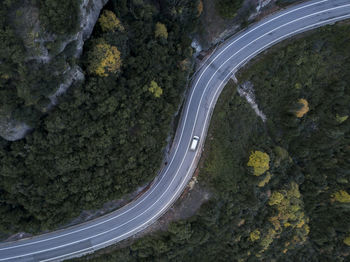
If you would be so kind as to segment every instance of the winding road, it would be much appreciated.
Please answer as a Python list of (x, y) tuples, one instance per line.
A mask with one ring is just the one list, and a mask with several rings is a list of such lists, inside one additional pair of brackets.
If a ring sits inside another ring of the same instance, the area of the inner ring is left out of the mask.
[[(191, 178), (198, 161), (212, 113), (218, 97), (225, 84), (232, 75), (248, 61), (271, 46), (289, 37), (327, 24), (331, 24), (341, 20), (350, 18), (350, 0), (315, 0), (291, 7), (283, 11), (270, 16), (229, 39), (215, 51), (195, 75), (180, 120), (167, 166), (163, 169), (148, 191), (135, 201), (112, 213), (94, 220), (66, 229), (14, 242), (0, 243), (0, 261), (18, 262), (31, 261), (58, 261), (87, 254), (127, 238), (139, 232), (157, 220), (178, 198)], [(188, 150), (194, 135), (201, 137), (199, 148), (195, 151)]]

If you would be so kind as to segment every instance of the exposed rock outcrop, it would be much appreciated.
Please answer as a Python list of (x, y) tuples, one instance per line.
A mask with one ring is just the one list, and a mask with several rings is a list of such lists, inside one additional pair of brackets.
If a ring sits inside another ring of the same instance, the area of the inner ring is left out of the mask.
[[(74, 34), (68, 35), (56, 35), (45, 31), (40, 24), (38, 7), (34, 6), (28, 1), (12, 14), (16, 31), (23, 41), (27, 52), (26, 60), (49, 65), (54, 61), (56, 57), (65, 58), (65, 65), (62, 69), (52, 70), (52, 74), (62, 76), (63, 82), (58, 85), (56, 90), (48, 97), (52, 103), (47, 105), (47, 110), (57, 104), (57, 97), (62, 94), (76, 81), (82, 81), (84, 78), (82, 71), (79, 67), (68, 60), (73, 57), (78, 58), (82, 53), (84, 42), (90, 37), (101, 10), (108, 0), (82, 0), (80, 7), (80, 21), (78, 29)], [(18, 140), (24, 138), (27, 133), (31, 130), (31, 127), (25, 123), (21, 123), (7, 114), (6, 116), (0, 116), (0, 136), (7, 140), (12, 141)], [(19, 19), (18, 14), (21, 14)]]
[(266, 120), (266, 115), (259, 109), (257, 104), (256, 101), (254, 93), (254, 87), (252, 83), (248, 81), (244, 82), (244, 83), (237, 87), (237, 90), (240, 96), (245, 98), (255, 112), (262, 120), (264, 123)]
[(81, 11), (80, 30), (74, 35), (70, 37), (63, 41), (60, 48), (60, 52), (63, 52), (69, 43), (76, 41), (76, 51), (75, 56), (80, 56), (82, 52), (84, 43), (90, 36), (93, 30), (95, 24), (99, 16), (100, 12), (103, 7), (109, 0), (83, 0), (81, 7)]
[(84, 79), (84, 75), (80, 67), (78, 66), (76, 66), (72, 68), (69, 68), (67, 74), (66, 72), (65, 82), (61, 84), (60, 85), (57, 91), (53, 94), (49, 96), (49, 98), (51, 102), (49, 105), (48, 109), (49, 109), (57, 104), (57, 97), (65, 93), (70, 86), (71, 86), (73, 82), (78, 81), (83, 81)]
[(0, 118), (0, 135), (5, 139), (9, 141), (15, 141), (23, 138), (31, 129), (27, 124), (23, 123), (20, 122), (10, 118)]

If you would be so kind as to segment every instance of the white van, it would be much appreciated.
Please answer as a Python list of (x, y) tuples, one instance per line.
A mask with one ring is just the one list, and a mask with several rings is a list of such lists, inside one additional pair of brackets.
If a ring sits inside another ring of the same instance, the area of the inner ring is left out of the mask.
[(190, 146), (190, 150), (195, 151), (197, 148), (199, 142), (199, 138), (198, 136), (194, 136), (193, 138)]

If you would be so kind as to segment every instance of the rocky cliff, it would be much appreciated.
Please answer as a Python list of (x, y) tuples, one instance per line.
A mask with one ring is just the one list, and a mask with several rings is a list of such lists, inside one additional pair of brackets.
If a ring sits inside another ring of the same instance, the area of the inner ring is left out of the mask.
[[(50, 31), (42, 23), (40, 17), (41, 6), (30, 1), (24, 1), (11, 10), (8, 20), (15, 33), (23, 42), (25, 50), (24, 61), (25, 61), (27, 76), (35, 74), (41, 75), (45, 74), (47, 76), (41, 78), (36, 81), (32, 81), (21, 87), (16, 86), (18, 96), (23, 98), (25, 106), (36, 103), (31, 102), (42, 100), (41, 106), (35, 105), (43, 114), (53, 107), (57, 102), (57, 97), (65, 92), (73, 82), (84, 80), (84, 75), (80, 67), (76, 65), (76, 61), (82, 53), (84, 42), (90, 37), (101, 10), (108, 0), (81, 0), (76, 16), (79, 16), (77, 30), (68, 34), (62, 34)], [(3, 113), (0, 109), (0, 136), (7, 140), (12, 141), (21, 139), (32, 129), (31, 124), (19, 119), (11, 112)], [(40, 95), (40, 88), (38, 86), (46, 83), (47, 87)], [(27, 95), (20, 95), (20, 90)], [(21, 82), (29, 82), (27, 81), (18, 81)]]

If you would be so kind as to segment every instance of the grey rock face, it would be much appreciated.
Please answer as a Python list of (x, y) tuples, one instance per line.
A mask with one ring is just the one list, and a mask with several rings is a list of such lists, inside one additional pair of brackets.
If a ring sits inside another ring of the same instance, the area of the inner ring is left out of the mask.
[(15, 120), (7, 118), (0, 118), (0, 133), (3, 138), (9, 141), (15, 141), (23, 138), (31, 129), (27, 124), (19, 122)]
[(93, 28), (98, 18), (100, 12), (103, 7), (108, 1), (109, 0), (84, 0), (82, 6), (82, 18), (81, 22), (82, 32), (82, 39), (83, 41), (87, 40), (90, 36), (93, 30)]
[(249, 81), (247, 81), (242, 84), (238, 86), (237, 90), (240, 96), (245, 98), (255, 112), (262, 120), (264, 123), (266, 120), (266, 115), (259, 109), (255, 99), (254, 88), (253, 84)]
[[(101, 10), (108, 0), (82, 0), (81, 6), (79, 30), (74, 35), (59, 36), (45, 32), (41, 28), (38, 14), (38, 10), (35, 6), (27, 5), (19, 8), (23, 14), (22, 21), (17, 24), (17, 33), (24, 41), (27, 51), (27, 61), (32, 60), (47, 64), (53, 61), (58, 54), (64, 53), (68, 56), (72, 56), (78, 58), (82, 53), (84, 42), (90, 37)], [(53, 94), (49, 96), (51, 102), (47, 109), (51, 108), (57, 104), (57, 97), (61, 95), (76, 81), (84, 81), (84, 76), (81, 69), (77, 65), (70, 66), (67, 61), (65, 70), (61, 72), (52, 72), (52, 74), (60, 75), (64, 76), (64, 80)], [(27, 133), (31, 130), (31, 127), (25, 123), (21, 123), (17, 121), (9, 116), (0, 116), (0, 136), (7, 140), (12, 141), (18, 140), (24, 138)], [(73, 44), (74, 48), (68, 48), (69, 44)]]
[(65, 78), (65, 82), (61, 84), (56, 92), (50, 96), (49, 97), (50, 101), (51, 99), (51, 104), (50, 104), (48, 109), (49, 109), (57, 104), (57, 97), (65, 93), (70, 86), (71, 86), (73, 82), (78, 81), (83, 81), (84, 79), (84, 75), (79, 66), (75, 66), (75, 67), (69, 69), (67, 73), (67, 77)]
[(92, 32), (98, 18), (101, 10), (108, 0), (83, 0), (81, 7), (81, 12), (80, 29), (77, 33), (66, 40), (62, 44), (60, 51), (62, 52), (68, 44), (74, 41), (77, 41), (77, 47), (75, 56), (77, 57), (81, 55), (83, 47), (84, 42), (89, 38)]

